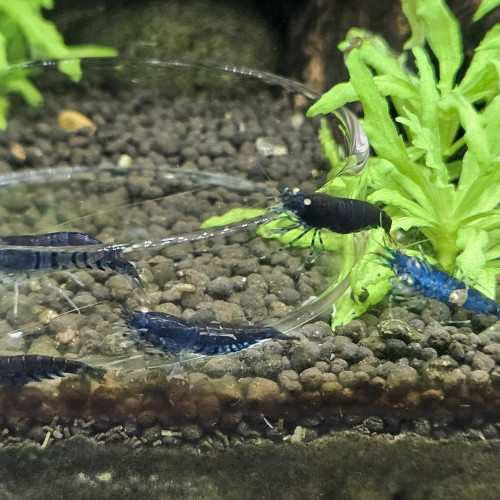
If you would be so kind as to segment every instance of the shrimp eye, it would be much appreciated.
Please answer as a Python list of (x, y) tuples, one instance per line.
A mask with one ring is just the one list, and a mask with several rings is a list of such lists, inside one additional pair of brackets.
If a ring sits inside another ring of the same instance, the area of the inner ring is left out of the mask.
[(312, 205), (312, 199), (310, 198), (304, 198), (303, 203), (305, 206), (309, 206)]

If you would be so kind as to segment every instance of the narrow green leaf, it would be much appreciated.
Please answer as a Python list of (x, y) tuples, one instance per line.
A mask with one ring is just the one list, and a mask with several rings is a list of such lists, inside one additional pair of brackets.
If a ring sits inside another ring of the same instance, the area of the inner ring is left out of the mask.
[[(469, 178), (468, 184), (462, 186), (460, 181), (455, 200), (455, 216), (459, 221), (481, 213), (490, 211), (497, 206), (500, 199), (500, 168), (493, 168), (489, 173), (475, 176), (468, 174)], [(464, 157), (464, 164), (473, 163), (473, 159), (466, 158), (472, 154), (469, 150)]]
[(487, 232), (468, 227), (460, 229), (457, 236), (457, 247), (464, 250), (456, 257), (456, 262), (457, 266), (470, 284), (493, 299), (496, 293), (496, 274), (493, 267), (486, 267), (486, 248), (488, 244), (488, 237)]
[(459, 85), (460, 93), (470, 102), (476, 102), (485, 99), (489, 100), (498, 94), (499, 90), (499, 77), (495, 62), (499, 60), (500, 56), (500, 26), (498, 23), (487, 33), (476, 49), (468, 69)]
[(79, 59), (62, 59), (57, 65), (60, 72), (65, 74), (69, 77), (75, 82), (79, 81), (82, 75), (81, 65)]
[(500, 31), (500, 24), (496, 24), (488, 31), (483, 39), (475, 50), (475, 52), (482, 52), (499, 49), (500, 47), (500, 41), (499, 37)]
[(466, 223), (476, 228), (489, 232), (491, 238), (491, 233), (495, 231), (500, 230), (500, 214), (497, 209), (485, 212), (476, 214), (475, 216), (465, 220), (463, 224)]
[(442, 93), (452, 89), (453, 88), (456, 74), (461, 65), (463, 57), (461, 36), (459, 23), (443, 0), (419, 0), (416, 5), (416, 10), (417, 14), (423, 22), (425, 27), (425, 36), (433, 52), (436, 56), (439, 62), (439, 72), (440, 76), (439, 87)]
[(399, 216), (397, 217), (393, 217), (392, 231), (399, 229), (404, 230), (402, 231), (407, 231), (412, 228), (431, 227), (431, 224), (425, 219), (419, 217), (411, 216)]
[(405, 42), (404, 47), (406, 49), (410, 49), (417, 46), (421, 46), (424, 44), (425, 32), (425, 27), (423, 21), (417, 14), (417, 8), (418, 0), (401, 0), (403, 12), (409, 22), (411, 30), (411, 37)]
[(500, 129), (500, 95), (494, 98), (486, 107), (483, 111), (480, 117), (482, 122), (488, 143), (490, 147), (490, 153), (493, 158), (500, 155), (500, 142), (498, 139), (498, 133)]
[(5, 130), (7, 127), (7, 116), (9, 107), (9, 103), (7, 98), (4, 96), (0, 95), (0, 130)]
[[(458, 230), (456, 243), (458, 248), (462, 250), (461, 254), (456, 259), (457, 264), (467, 276), (473, 279), (477, 279), (485, 265), (486, 262), (484, 253), (488, 243), (488, 237), (486, 232), (472, 227), (465, 227)], [(465, 268), (468, 271), (465, 273)]]
[(374, 76), (374, 80), (381, 95), (395, 97), (405, 100), (419, 100), (420, 96), (417, 88), (416, 88), (409, 82), (388, 74)]
[[(376, 190), (384, 188), (393, 190), (398, 192), (405, 196), (410, 200), (414, 200), (422, 207), (424, 207), (431, 213), (433, 218), (437, 219), (437, 212), (440, 212), (441, 204), (439, 197), (442, 193), (442, 188), (437, 192), (435, 197), (429, 195), (431, 188), (429, 176), (427, 172), (427, 177), (423, 176), (422, 184), (418, 184), (406, 175), (398, 171), (393, 164), (385, 160), (381, 160), (376, 167), (371, 168), (371, 164), (376, 159), (370, 160), (370, 167), (368, 170), (370, 178), (369, 184)], [(436, 205), (437, 209), (433, 206)]]
[(7, 69), (8, 65), (7, 60), (6, 39), (2, 34), (0, 31), (0, 74), (3, 74)]
[(436, 224), (437, 222), (436, 218), (427, 209), (422, 207), (396, 190), (386, 189), (379, 189), (366, 198), (370, 203), (380, 202), (397, 207), (410, 216), (417, 217), (428, 222), (430, 224)]
[(322, 97), (309, 108), (307, 112), (307, 116), (310, 117), (320, 114), (326, 114), (331, 112), (334, 110), (339, 108), (347, 103), (356, 101), (358, 99), (356, 93), (353, 88), (351, 82), (341, 83), (336, 85), (322, 96)]
[(9, 0), (0, 0), (0, 11), (3, 11), (15, 21), (21, 28), (26, 39), (34, 46), (44, 48), (48, 56), (58, 58), (67, 56), (68, 52), (64, 44), (62, 37), (52, 23), (42, 18), (39, 12), (34, 12), (30, 7), (26, 0), (16, 0), (16, 3)]
[(327, 122), (325, 118), (322, 118), (320, 122), (320, 128), (318, 132), (319, 140), (322, 148), (323, 154), (330, 163), (331, 168), (329, 175), (337, 176), (340, 171), (341, 171), (342, 165), (339, 152), (339, 147), (335, 139), (332, 134)]
[(448, 182), (448, 175), (446, 167), (443, 162), (439, 142), (439, 135), (437, 135), (426, 127), (421, 125), (416, 115), (407, 110), (408, 118), (399, 117), (395, 119), (409, 127), (413, 134), (413, 138), (412, 142), (416, 147), (425, 152), (426, 165), (430, 168), (437, 172), (441, 183), (443, 184)]
[(96, 57), (113, 57), (117, 56), (117, 50), (111, 47), (107, 47), (98, 45), (78, 45), (76, 46), (68, 46), (67, 48), (69, 52), (69, 57), (75, 58)]
[[(390, 75), (402, 81), (410, 82), (411, 78), (411, 74), (404, 66), (404, 57), (396, 54), (382, 37), (360, 28), (351, 28), (348, 33), (345, 41), (339, 44), (339, 48), (345, 51), (346, 57), (354, 50), (358, 51), (366, 65), (374, 69), (375, 73), (379, 75)], [(351, 45), (353, 38), (358, 43)]]
[(475, 13), (473, 19), (475, 21), (477, 21), (492, 10), (500, 5), (500, 0), (482, 0), (481, 3)]
[(461, 123), (465, 130), (465, 135), (464, 137), (470, 152), (474, 155), (477, 160), (481, 170), (487, 170), (491, 167), (490, 163), (491, 157), (489, 149), (488, 139), (485, 131), (483, 128), (479, 115), (471, 104), (455, 89), (442, 98), (440, 102), (440, 108), (445, 111), (455, 110), (459, 113)]
[(24, 78), (9, 78), (6, 82), (6, 87), (9, 92), (14, 92), (19, 94), (32, 106), (38, 106), (42, 104), (43, 98), (41, 94), (35, 86), (28, 80)]
[(408, 157), (403, 141), (391, 119), (386, 100), (381, 96), (375, 83), (372, 75), (360, 56), (358, 49), (354, 49), (347, 58), (346, 62), (351, 78), (352, 84), (362, 103), (365, 115), (364, 128), (373, 147), (378, 155), (388, 160), (403, 171), (407, 171), (407, 175), (411, 175), (412, 165)]
[(467, 151), (464, 155), (464, 157), (461, 163), (461, 168), (459, 172), (458, 186), (457, 191), (458, 195), (457, 198), (462, 197), (461, 192), (464, 192), (471, 187), (472, 184), (478, 179), (481, 174), (481, 170), (478, 164), (477, 160), (473, 154), (471, 154)]
[[(499, 261), (497, 265), (500, 269), (500, 244), (489, 249), (485, 252), (485, 257), (487, 261), (493, 261), (497, 260)], [(500, 271), (497, 271), (497, 275), (500, 272)]]
[(428, 152), (434, 157), (434, 168), (443, 166), (440, 173), (443, 175), (443, 180), (447, 181), (446, 176), (446, 170), (441, 160), (442, 154), (440, 143), (440, 133), (438, 117), (438, 104), (440, 96), (436, 86), (436, 81), (433, 66), (427, 53), (419, 47), (415, 47), (413, 51), (419, 73), (421, 99), (422, 119), (422, 126), (429, 131), (431, 151)]
[[(359, 100), (351, 82), (346, 83), (341, 83), (336, 85), (322, 96), (318, 101), (311, 106), (307, 112), (308, 117), (316, 116), (318, 114), (326, 114), (348, 103)], [(420, 98), (419, 92), (414, 86), (407, 82), (391, 75), (381, 75), (373, 77), (381, 96), (387, 96), (396, 97), (407, 100), (412, 99), (416, 101)]]

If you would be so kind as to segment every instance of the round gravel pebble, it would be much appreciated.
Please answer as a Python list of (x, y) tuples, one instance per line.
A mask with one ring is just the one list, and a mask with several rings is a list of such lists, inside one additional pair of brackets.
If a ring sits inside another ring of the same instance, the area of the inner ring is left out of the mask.
[(309, 341), (305, 341), (297, 346), (292, 353), (290, 362), (293, 369), (298, 372), (301, 372), (305, 369), (312, 366), (319, 360), (320, 354), (320, 347), (315, 342)]
[(315, 367), (311, 367), (303, 371), (300, 375), (299, 380), (306, 390), (314, 391), (320, 388), (325, 379), (323, 373), (319, 369)]
[(471, 364), (472, 370), (482, 370), (488, 373), (492, 371), (495, 366), (495, 361), (488, 355), (481, 352), (475, 352)]

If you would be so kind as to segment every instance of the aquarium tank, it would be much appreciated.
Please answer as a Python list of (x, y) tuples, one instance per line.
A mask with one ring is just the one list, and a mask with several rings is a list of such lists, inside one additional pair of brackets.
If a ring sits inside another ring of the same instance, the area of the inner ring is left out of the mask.
[[(71, 3), (63, 7), (50, 1), (0, 1), (0, 461), (8, 472), (0, 482), (7, 498), (38, 498), (42, 495), (142, 498), (496, 498), (500, 490), (495, 464), (500, 452), (500, 308), (497, 300), (500, 248), (497, 122), (500, 46), (498, 23), (483, 32), (473, 50), (466, 49), (463, 27), (445, 0), (388, 0), (407, 36), (399, 51), (380, 34), (351, 24), (340, 46), (350, 78), (323, 92), (282, 74), (287, 52), (282, 33), (303, 28), (296, 3), (266, 8), (249, 2), (240, 8), (214, 1), (96, 4), (88, 11)], [(498, 0), (484, 0), (474, 7), (469, 25), (477, 26), (498, 12)], [(311, 0), (303, 12), (324, 26), (333, 9)]]

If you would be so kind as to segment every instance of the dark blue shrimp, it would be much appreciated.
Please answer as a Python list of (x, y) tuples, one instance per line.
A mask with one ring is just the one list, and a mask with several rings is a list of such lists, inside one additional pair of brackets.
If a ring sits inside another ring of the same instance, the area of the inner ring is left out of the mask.
[[(399, 250), (386, 249), (389, 255), (384, 257), (387, 262), (387, 266), (393, 269), (395, 273), (406, 285), (422, 295), (442, 302), (450, 306), (459, 305), (470, 312), (491, 314), (500, 317), (500, 304), (445, 272), (414, 256), (409, 256)], [(460, 294), (461, 298), (457, 298), (457, 293), (465, 289), (465, 294)]]
[(203, 325), (192, 322), (162, 312), (136, 312), (132, 314), (123, 314), (129, 326), (135, 328), (146, 341), (166, 352), (176, 354), (187, 352), (206, 355), (225, 354), (242, 350), (264, 340), (274, 338), (281, 333), (277, 330), (271, 327), (239, 326), (211, 323)]
[(7, 385), (20, 385), (25, 384), (31, 381), (40, 381), (43, 379), (52, 379), (58, 377), (64, 377), (66, 373), (70, 373), (82, 375), (87, 375), (99, 381), (104, 379), (105, 369), (98, 367), (92, 367), (82, 362), (57, 357), (37, 355), (16, 355), (12, 356), (0, 356), (0, 384)]
[(65, 270), (74, 268), (85, 269), (113, 270), (118, 273), (131, 276), (140, 286), (142, 282), (134, 266), (126, 260), (120, 258), (120, 251), (114, 250), (79, 252), (66, 252), (44, 251), (42, 247), (75, 246), (102, 244), (100, 241), (85, 234), (76, 232), (56, 232), (47, 234), (6, 236), (0, 238), (0, 245), (41, 247), (40, 250), (0, 249), (0, 273), (4, 274), (0, 278), (0, 283), (6, 283), (13, 281), (10, 277), (25, 273), (29, 279), (31, 273), (46, 270)]
[(310, 231), (314, 230), (311, 247), (313, 246), (317, 235), (322, 246), (321, 230), (325, 229), (342, 234), (355, 233), (363, 230), (381, 227), (389, 234), (393, 222), (387, 213), (370, 203), (354, 199), (335, 197), (322, 193), (302, 194), (298, 191), (294, 192), (287, 188), (280, 195), (281, 205), (274, 209), (277, 213), (290, 212), (294, 215), (290, 217), (294, 224), (286, 228), (282, 228), (281, 232), (299, 228), (304, 228), (303, 232), (288, 244), (289, 247), (294, 244)]

